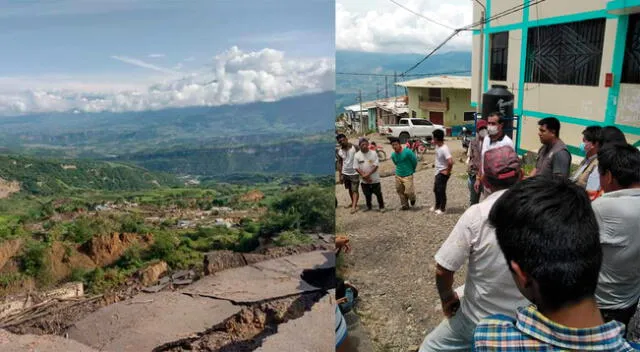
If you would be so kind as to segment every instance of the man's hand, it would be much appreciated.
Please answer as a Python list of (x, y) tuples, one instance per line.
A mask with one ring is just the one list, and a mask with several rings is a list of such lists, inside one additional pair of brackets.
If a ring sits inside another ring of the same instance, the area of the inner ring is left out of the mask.
[(479, 176), (475, 176), (477, 177), (475, 182), (474, 185), (474, 189), (476, 193), (478, 193), (480, 189), (481, 182)]
[(454, 316), (457, 312), (460, 306), (460, 300), (456, 292), (454, 291), (453, 291), (451, 296), (450, 296), (445, 300), (441, 300), (443, 312), (445, 316), (445, 317), (450, 318)]
[(442, 174), (446, 176), (450, 175), (451, 171), (452, 170), (446, 169), (442, 171), (441, 170), (441, 174)]
[(340, 174), (339, 179), (339, 183), (342, 184), (344, 183), (344, 178), (342, 174)]

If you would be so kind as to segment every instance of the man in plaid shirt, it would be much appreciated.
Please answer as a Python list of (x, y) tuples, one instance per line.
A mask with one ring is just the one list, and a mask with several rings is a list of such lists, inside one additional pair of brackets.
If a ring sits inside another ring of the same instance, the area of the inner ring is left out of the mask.
[(517, 184), (507, 191), (494, 205), (489, 215), (489, 222), (495, 229), (498, 242), (517, 286), (524, 296), (535, 305), (519, 308), (515, 319), (502, 315), (493, 315), (482, 320), (477, 326), (474, 333), (474, 351), (634, 351), (640, 348), (624, 339), (624, 325), (616, 321), (604, 322), (594, 295), (596, 288), (603, 255), (599, 239), (599, 228), (588, 198), (583, 189), (565, 179), (533, 177)]

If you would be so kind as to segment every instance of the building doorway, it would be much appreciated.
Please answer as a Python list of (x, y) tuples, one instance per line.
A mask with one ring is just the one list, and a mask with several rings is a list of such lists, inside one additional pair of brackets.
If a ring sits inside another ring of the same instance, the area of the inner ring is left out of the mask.
[(430, 111), (429, 114), (429, 119), (433, 124), (444, 125), (443, 120), (444, 122), (444, 112)]

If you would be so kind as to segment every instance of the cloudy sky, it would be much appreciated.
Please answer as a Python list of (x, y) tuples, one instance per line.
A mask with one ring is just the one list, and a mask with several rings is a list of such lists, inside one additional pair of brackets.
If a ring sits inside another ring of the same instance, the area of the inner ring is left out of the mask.
[(335, 3), (329, 0), (189, 0), (60, 0), (22, 1), (0, 0), (0, 43), (2, 50), (0, 57), (0, 115), (56, 111), (133, 111), (197, 105), (217, 105), (276, 100), (296, 94), (334, 89)]
[[(436, 46), (452, 33), (451, 29), (437, 25), (412, 13), (388, 0), (336, 0), (336, 49), (343, 50), (374, 52), (411, 53), (424, 53)], [(405, 7), (424, 16), (453, 28), (458, 28), (472, 23), (472, 0), (393, 0)], [(467, 32), (457, 36), (445, 46), (444, 50), (471, 50), (471, 34)]]

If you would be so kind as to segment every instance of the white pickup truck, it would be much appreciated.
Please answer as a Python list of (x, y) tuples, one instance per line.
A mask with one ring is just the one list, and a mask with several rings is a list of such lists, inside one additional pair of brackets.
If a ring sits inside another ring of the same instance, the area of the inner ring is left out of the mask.
[(444, 126), (431, 123), (429, 120), (420, 118), (401, 118), (398, 125), (380, 126), (379, 130), (381, 134), (386, 136), (388, 139), (399, 138), (402, 144), (406, 143), (410, 138), (425, 137), (430, 138), (435, 130), (439, 129), (446, 133)]

